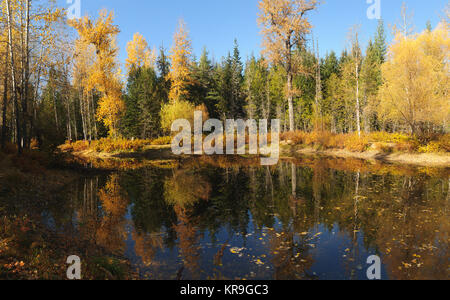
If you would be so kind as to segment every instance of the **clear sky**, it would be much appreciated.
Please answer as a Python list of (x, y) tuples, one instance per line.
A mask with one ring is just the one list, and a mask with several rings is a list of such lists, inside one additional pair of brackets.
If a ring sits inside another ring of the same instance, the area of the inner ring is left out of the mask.
[[(193, 45), (195, 55), (199, 56), (205, 45), (211, 55), (218, 60), (232, 49), (234, 38), (238, 40), (243, 60), (252, 53), (259, 55), (261, 42), (260, 31), (257, 24), (258, 0), (81, 0), (82, 14), (95, 17), (102, 8), (113, 9), (116, 17), (115, 22), (120, 26), (119, 45), (121, 50), (120, 59), (124, 61), (126, 54), (126, 44), (132, 37), (135, 32), (142, 33), (152, 47), (159, 47), (162, 43), (168, 49), (172, 44), (172, 38), (179, 19), (183, 18), (188, 26)], [(310, 15), (315, 38), (319, 40), (319, 44), (322, 56), (328, 51), (335, 50), (338, 54), (346, 47), (348, 29), (354, 25), (360, 25), (360, 36), (363, 46), (373, 36), (377, 25), (377, 20), (370, 20), (367, 16), (368, 0), (324, 0), (322, 5)], [(420, 31), (424, 29), (428, 20), (435, 26), (439, 21), (448, 0), (405, 0), (406, 4), (414, 14), (414, 23), (416, 31)], [(381, 0), (381, 15), (385, 22), (389, 34), (389, 24), (396, 24), (400, 19), (402, 0)], [(69, 7), (65, 0), (58, 0), (60, 4)]]

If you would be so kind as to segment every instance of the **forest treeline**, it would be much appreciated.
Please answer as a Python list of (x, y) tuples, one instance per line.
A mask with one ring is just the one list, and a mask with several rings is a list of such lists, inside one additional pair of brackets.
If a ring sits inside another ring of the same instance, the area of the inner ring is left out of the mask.
[(120, 64), (117, 36), (121, 29), (114, 23), (114, 13), (102, 10), (97, 18), (85, 17), (67, 21), (66, 12), (52, 0), (2, 0), (0, 10), (0, 38), (1, 144), (3, 149), (15, 144), (19, 152), (24, 148), (52, 149), (68, 140), (96, 140), (103, 137), (135, 139), (152, 139), (169, 135), (172, 121), (179, 118), (192, 119), (194, 110), (201, 110), (210, 117), (223, 120), (228, 118), (281, 119), (282, 131), (328, 131), (334, 133), (354, 133), (361, 134), (378, 131), (407, 133), (426, 140), (449, 131), (450, 102), (449, 97), (449, 10), (444, 11), (442, 21), (434, 28), (429, 24), (424, 32), (414, 33), (406, 7), (402, 8), (400, 25), (391, 27), (394, 34), (393, 42), (387, 43), (385, 24), (380, 20), (377, 30), (366, 46), (361, 45), (357, 26), (349, 31), (347, 48), (341, 53), (330, 52), (321, 58), (319, 43), (314, 37), (308, 17), (313, 10), (320, 10), (317, 0), (260, 1), (257, 19), (263, 37), (262, 54), (242, 58), (237, 40), (227, 56), (217, 60), (210, 56), (206, 46), (199, 58), (194, 56), (187, 25), (180, 20), (171, 48), (153, 48), (141, 34), (136, 33), (127, 45), (127, 58), (124, 65)]

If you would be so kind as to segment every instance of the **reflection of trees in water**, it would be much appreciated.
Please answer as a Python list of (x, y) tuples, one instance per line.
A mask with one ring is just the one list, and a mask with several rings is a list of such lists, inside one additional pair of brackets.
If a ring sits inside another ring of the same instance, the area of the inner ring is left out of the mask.
[[(351, 244), (342, 262), (351, 279), (356, 273), (356, 269), (365, 265), (365, 261), (361, 261), (360, 251), (365, 248), (377, 249), (381, 254), (385, 254), (383, 258), (391, 278), (415, 279), (446, 278), (448, 259), (447, 236), (449, 229), (448, 215), (445, 210), (448, 192), (448, 181), (437, 178), (430, 178), (424, 175), (400, 176), (387, 174), (377, 175), (359, 172), (354, 173), (338, 171), (328, 168), (327, 164), (321, 165), (319, 161), (311, 167), (310, 172), (305, 168), (297, 168), (292, 174), (290, 183), (283, 182), (285, 165), (278, 167), (280, 177), (278, 182), (285, 184), (276, 187), (276, 194), (286, 200), (292, 191), (296, 191), (296, 197), (290, 200), (291, 211), (287, 211), (284, 205), (275, 200), (274, 214), (280, 216), (284, 230), (271, 238), (271, 249), (285, 248), (285, 252), (278, 250), (273, 262), (279, 278), (295, 278), (300, 273), (294, 273), (289, 258), (291, 252), (299, 243), (289, 245), (291, 240), (290, 235), (295, 237), (302, 232), (312, 232), (320, 222), (331, 230), (338, 224), (341, 235), (349, 237)], [(262, 214), (254, 213), (254, 218), (259, 218)], [(359, 236), (363, 237), (364, 244), (360, 244)], [(292, 219), (292, 227), (287, 226)], [(303, 262), (309, 262), (304, 257)], [(342, 252), (335, 255), (340, 257)], [(285, 190), (284, 194), (279, 192)]]
[[(313, 175), (313, 189), (320, 190), (323, 197), (321, 213), (318, 221), (330, 227), (334, 224), (338, 224), (342, 233), (351, 239), (352, 243), (344, 263), (351, 276), (354, 272), (361, 247), (378, 249), (384, 256), (382, 260), (386, 263), (390, 278), (407, 279), (445, 278), (448, 255), (445, 250), (432, 248), (433, 246), (446, 248), (447, 242), (445, 235), (448, 231), (448, 217), (443, 208), (445, 204), (442, 195), (445, 195), (444, 189), (436, 189), (443, 181), (437, 178), (429, 178), (424, 175), (408, 176), (394, 176), (389, 174), (377, 175), (369, 174), (336, 172), (332, 170), (327, 170), (328, 176), (323, 176), (323, 169), (319, 169), (321, 176)], [(319, 178), (330, 183), (332, 187), (331, 193), (316, 187), (321, 184)], [(357, 236), (364, 234), (364, 245), (359, 245)], [(319, 194), (315, 190), (314, 195)]]
[(125, 216), (129, 202), (126, 194), (121, 187), (118, 174), (114, 174), (109, 176), (108, 180), (104, 188), (101, 189), (98, 193), (99, 198), (104, 214), (100, 222), (100, 226), (97, 230), (97, 240), (98, 244), (113, 251), (117, 251), (122, 254), (124, 252), (125, 248), (126, 235), (125, 228), (126, 221)]
[(123, 254), (125, 247), (126, 236), (125, 229), (126, 222), (125, 217), (129, 203), (126, 192), (125, 193), (121, 187), (118, 173), (108, 176), (106, 184), (102, 183), (99, 177), (86, 178), (77, 184), (78, 188), (78, 204), (77, 213), (80, 237), (87, 241), (93, 241), (98, 245), (112, 252), (119, 254)]
[(132, 233), (132, 237), (135, 243), (135, 247), (134, 248), (137, 255), (142, 259), (142, 263), (146, 266), (150, 266), (154, 261), (157, 251), (164, 248), (164, 243), (163, 238), (160, 234), (150, 233), (148, 234), (138, 233), (135, 229)]
[(81, 183), (77, 183), (78, 187), (78, 191), (80, 199), (80, 205), (77, 211), (78, 215), (78, 222), (83, 225), (79, 228), (81, 236), (85, 239), (88, 240), (96, 241), (97, 230), (99, 226), (101, 218), (99, 210), (98, 194), (99, 186), (99, 180), (98, 176), (93, 178), (84, 178)]
[(430, 179), (425, 176), (417, 177), (405, 177), (393, 183), (392, 188), (393, 193), (388, 195), (383, 193), (380, 196), (385, 198), (389, 204), (378, 210), (376, 240), (376, 244), (384, 255), (384, 260), (387, 264), (389, 274), (395, 279), (419, 279), (448, 278), (448, 236), (449, 228), (448, 215), (445, 211), (446, 201), (443, 197), (445, 194), (444, 189), (440, 190), (442, 180)]
[[(197, 278), (200, 274), (200, 264), (199, 262), (201, 249), (199, 243), (200, 237), (196, 227), (196, 218), (191, 215), (192, 210), (194, 205), (200, 200), (207, 201), (210, 196), (211, 188), (209, 182), (202, 178), (202, 176), (191, 171), (179, 170), (173, 172), (173, 176), (167, 178), (164, 185), (164, 193), (165, 199), (168, 204), (173, 205), (178, 221), (178, 223), (173, 227), (178, 237), (178, 245), (180, 253), (183, 259), (183, 266), (190, 274), (191, 278)], [(183, 268), (179, 273), (178, 278), (182, 278)]]
[[(359, 251), (366, 249), (376, 249), (380, 253), (391, 278), (400, 279), (426, 279), (447, 277), (448, 253), (447, 243), (449, 228), (447, 206), (450, 199), (449, 180), (413, 174), (401, 175), (384, 172), (375, 175), (361, 168), (361, 172), (337, 171), (330, 160), (317, 160), (308, 167), (299, 167), (289, 163), (280, 163), (277, 167), (261, 168), (253, 166), (212, 168), (206, 166), (188, 170), (165, 171), (147, 170), (132, 171), (109, 177), (108, 182), (98, 195), (105, 214), (98, 213), (95, 192), (101, 186), (96, 179), (87, 182), (83, 188), (84, 200), (78, 211), (81, 219), (91, 220), (98, 230), (85, 230), (87, 236), (97, 234), (99, 241), (117, 249), (123, 249), (124, 215), (129, 202), (133, 203), (131, 213), (135, 227), (132, 236), (136, 243), (135, 251), (147, 265), (151, 263), (158, 249), (177, 246), (184, 261), (184, 270), (179, 274), (193, 278), (200, 277), (200, 241), (202, 232), (208, 232), (213, 243), (226, 241), (217, 241), (216, 233), (225, 228), (228, 232), (228, 238), (236, 233), (246, 237), (251, 219), (256, 230), (278, 227), (267, 234), (275, 278), (280, 279), (311, 278), (310, 269), (314, 262), (315, 249), (311, 247), (311, 234), (320, 223), (331, 231), (339, 226), (341, 236), (346, 237), (352, 241), (347, 257), (342, 259), (342, 265), (351, 277), (358, 265), (366, 265), (361, 260)], [(281, 227), (276, 226), (276, 221), (281, 221)], [(345, 253), (335, 253), (340, 257)]]
[(165, 198), (168, 204), (176, 206), (185, 207), (194, 205), (197, 201), (202, 200), (208, 200), (211, 190), (210, 183), (197, 174), (191, 171), (181, 170), (175, 170), (172, 177), (168, 178), (165, 182)]
[(314, 276), (309, 271), (314, 262), (312, 255), (309, 251), (308, 242), (305, 237), (300, 237), (293, 229), (289, 229), (286, 231), (279, 232), (275, 231), (269, 231), (269, 244), (272, 257), (271, 262), (274, 269), (274, 280), (280, 280), (307, 279), (314, 279)]

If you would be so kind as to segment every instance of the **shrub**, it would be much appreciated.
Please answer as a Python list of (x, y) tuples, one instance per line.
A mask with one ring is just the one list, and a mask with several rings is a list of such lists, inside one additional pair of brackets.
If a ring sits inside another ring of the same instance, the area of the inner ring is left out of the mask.
[(297, 132), (287, 132), (283, 133), (280, 135), (280, 139), (287, 142), (287, 141), (291, 141), (294, 144), (303, 144), (304, 142), (305, 137), (306, 133), (299, 131), (295, 131)]
[(145, 146), (150, 144), (150, 142), (145, 140), (130, 140), (122, 138), (117, 139), (105, 138), (104, 138), (92, 143), (91, 147), (93, 147), (96, 152), (101, 152), (112, 153), (122, 151), (128, 151), (132, 152), (141, 150)]
[(410, 136), (399, 133), (376, 132), (373, 132), (368, 135), (369, 142), (373, 142), (394, 143), (408, 142), (408, 141), (412, 140), (412, 137)]
[(436, 153), (440, 151), (440, 146), (438, 142), (430, 142), (428, 145), (419, 147), (418, 151), (421, 153)]
[(438, 141), (439, 149), (444, 152), (450, 152), (450, 134), (444, 134)]
[(172, 140), (172, 137), (168, 136), (169, 137), (161, 137), (156, 139), (151, 142), (152, 145), (167, 145), (171, 144)]
[(416, 152), (419, 146), (419, 143), (416, 141), (412, 140), (408, 142), (400, 142), (394, 145), (394, 151), (399, 152)]
[(184, 119), (189, 121), (192, 127), (194, 122), (194, 111), (202, 111), (203, 115), (203, 119), (204, 121), (208, 119), (208, 113), (206, 107), (203, 105), (196, 107), (192, 103), (185, 101), (180, 100), (176, 102), (163, 105), (160, 115), (161, 117), (161, 125), (163, 129), (167, 132), (171, 132), (171, 129), (173, 122), (179, 119)]
[(30, 149), (34, 150), (38, 150), (39, 148), (39, 144), (38, 142), (34, 137), (31, 141), (30, 145)]
[(394, 146), (392, 144), (386, 143), (375, 143), (374, 146), (375, 149), (384, 153), (390, 153), (394, 152)]
[(346, 139), (344, 144), (346, 149), (350, 151), (357, 152), (362, 152), (366, 151), (369, 147), (369, 142), (367, 137), (363, 135), (360, 137), (356, 134), (352, 134), (354, 135), (348, 135)]
[(72, 147), (73, 151), (78, 152), (88, 150), (90, 146), (88, 141), (78, 141), (74, 143), (72, 143)]
[(344, 149), (345, 147), (345, 143), (347, 136), (343, 134), (336, 134), (338, 135), (333, 135), (330, 140), (328, 146), (329, 148)]

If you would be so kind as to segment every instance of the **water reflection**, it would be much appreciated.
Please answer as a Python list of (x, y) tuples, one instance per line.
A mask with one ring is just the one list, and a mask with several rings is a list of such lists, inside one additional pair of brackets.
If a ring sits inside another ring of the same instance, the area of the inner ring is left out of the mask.
[[(374, 254), (381, 255), (383, 263), (383, 279), (448, 279), (448, 240), (449, 226), (448, 211), (450, 179), (446, 176), (433, 176), (423, 173), (370, 172), (360, 165), (351, 170), (336, 166), (343, 162), (317, 159), (307, 163), (284, 162), (274, 167), (260, 167), (249, 165), (214, 166), (200, 163), (172, 170), (146, 168), (82, 179), (65, 191), (67, 204), (63, 206), (64, 214), (48, 211), (59, 227), (74, 227), (78, 235), (128, 259), (143, 278), (161, 279), (365, 279), (367, 257)], [(74, 216), (76, 220), (74, 225), (67, 214)]]

